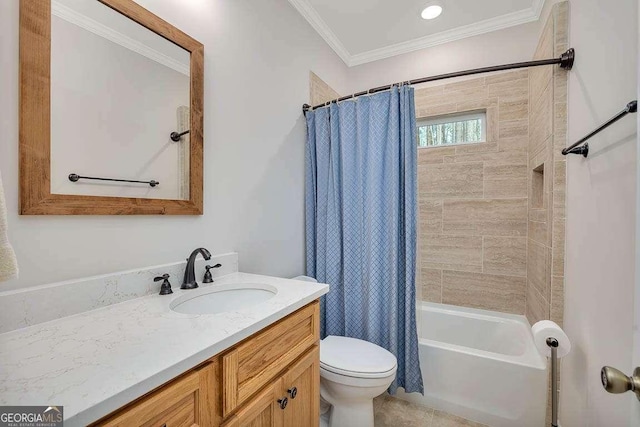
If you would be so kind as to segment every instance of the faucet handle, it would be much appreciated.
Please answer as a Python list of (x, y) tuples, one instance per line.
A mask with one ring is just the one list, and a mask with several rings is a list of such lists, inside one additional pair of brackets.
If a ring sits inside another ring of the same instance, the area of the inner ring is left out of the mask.
[(222, 264), (218, 263), (218, 264), (212, 266), (210, 265), (206, 265), (205, 267), (206, 271), (204, 276), (203, 283), (212, 283), (213, 281), (212, 275), (210, 271), (210, 270), (214, 268), (218, 268), (222, 267)]
[(170, 275), (169, 274), (165, 274), (161, 276), (159, 276), (154, 278), (154, 282), (163, 281), (159, 294), (160, 295), (165, 295), (172, 294), (173, 292), (171, 288), (171, 285), (168, 279), (169, 279)]

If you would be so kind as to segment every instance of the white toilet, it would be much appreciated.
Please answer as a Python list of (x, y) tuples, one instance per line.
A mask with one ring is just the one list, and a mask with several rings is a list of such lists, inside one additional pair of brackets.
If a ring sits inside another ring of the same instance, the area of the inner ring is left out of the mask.
[(372, 343), (354, 338), (335, 336), (328, 336), (320, 342), (320, 391), (324, 412), (321, 423), (330, 427), (374, 427), (373, 399), (383, 393), (395, 379), (397, 367), (396, 357), (388, 351)]

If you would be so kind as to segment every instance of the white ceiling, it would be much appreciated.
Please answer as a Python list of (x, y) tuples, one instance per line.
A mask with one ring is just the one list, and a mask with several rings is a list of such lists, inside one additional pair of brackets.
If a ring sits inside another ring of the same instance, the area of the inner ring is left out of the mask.
[[(492, 31), (538, 20), (545, 0), (288, 0), (299, 11), (348, 65), (353, 66)], [(442, 4), (444, 11), (438, 18), (431, 20), (423, 20), (419, 14), (425, 7), (433, 3)]]

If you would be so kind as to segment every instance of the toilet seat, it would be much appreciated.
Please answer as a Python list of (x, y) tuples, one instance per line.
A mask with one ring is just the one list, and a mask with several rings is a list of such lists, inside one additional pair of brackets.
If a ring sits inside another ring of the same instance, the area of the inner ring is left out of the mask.
[(329, 372), (335, 375), (355, 378), (370, 379), (382, 379), (394, 375), (397, 369), (397, 361), (395, 356), (384, 348), (369, 342), (349, 337), (329, 336), (321, 341), (320, 348), (320, 363), (321, 371)]

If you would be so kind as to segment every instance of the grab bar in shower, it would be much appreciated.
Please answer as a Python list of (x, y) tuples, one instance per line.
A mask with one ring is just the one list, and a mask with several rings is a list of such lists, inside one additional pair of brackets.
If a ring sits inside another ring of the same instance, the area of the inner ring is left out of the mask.
[(92, 180), (107, 181), (129, 183), (138, 183), (147, 184), (152, 187), (156, 187), (160, 182), (153, 180), (148, 181), (132, 180), (121, 179), (109, 178), (97, 177), (81, 176), (77, 174), (73, 173), (68, 176), (69, 181), (76, 182), (81, 179)]
[(637, 100), (634, 100), (629, 102), (623, 110), (610, 119), (605, 123), (572, 145), (562, 150), (562, 155), (573, 154), (578, 154), (587, 157), (589, 152), (589, 145), (586, 141), (611, 125), (630, 113), (637, 113)]

